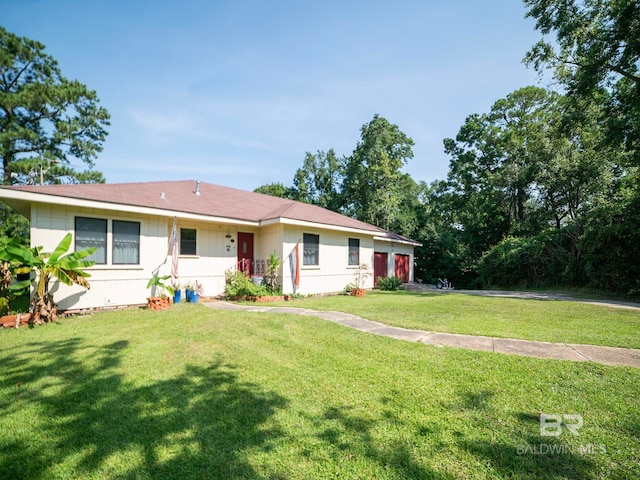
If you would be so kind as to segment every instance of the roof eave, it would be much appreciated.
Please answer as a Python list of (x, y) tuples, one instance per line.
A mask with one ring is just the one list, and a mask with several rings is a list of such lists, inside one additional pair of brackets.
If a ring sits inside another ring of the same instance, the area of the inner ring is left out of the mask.
[(293, 219), (282, 217), (267, 219), (260, 221), (260, 226), (264, 226), (280, 224), (294, 226), (319, 229), (325, 229), (370, 236), (378, 235), (381, 232), (377, 232), (369, 230), (322, 223)]
[(409, 239), (401, 239), (389, 237), (384, 237), (376, 236), (375, 238), (374, 236), (374, 241), (382, 241), (390, 243), (395, 243), (409, 245), (416, 247), (418, 247), (422, 246), (422, 243)]
[[(93, 200), (87, 200), (48, 194), (44, 194), (33, 192), (27, 192), (15, 190), (4, 190), (0, 189), (0, 198), (11, 206), (12, 202), (16, 205), (27, 205), (31, 203), (40, 204), (52, 204), (66, 206), (142, 214), (152, 216), (173, 217), (206, 222), (232, 224), (247, 226), (258, 227), (260, 222), (224, 217), (207, 215), (185, 212), (177, 210), (148, 207)], [(8, 191), (13, 192), (11, 196), (4, 195), (3, 193)]]

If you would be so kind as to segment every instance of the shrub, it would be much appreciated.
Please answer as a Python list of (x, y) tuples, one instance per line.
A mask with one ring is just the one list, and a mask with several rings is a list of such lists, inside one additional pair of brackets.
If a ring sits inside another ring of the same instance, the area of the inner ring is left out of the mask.
[(507, 237), (492, 248), (479, 260), (477, 269), (483, 288), (499, 287), (516, 288), (543, 287), (566, 285), (578, 285), (582, 276), (582, 269), (579, 264), (579, 252), (576, 246), (576, 240), (579, 235), (580, 229), (579, 225), (565, 227), (561, 229), (551, 229), (530, 237)]
[(580, 243), (584, 256), (585, 268), (588, 276), (589, 286), (610, 291), (614, 291), (636, 298), (640, 297), (640, 186), (628, 197), (621, 196), (608, 204), (600, 206), (592, 211), (588, 218), (585, 233)]
[(388, 291), (393, 291), (398, 290), (402, 288), (403, 280), (396, 276), (386, 277), (387, 278), (379, 277), (377, 279), (377, 288), (381, 290)]
[(267, 261), (266, 266), (266, 272), (264, 278), (265, 285), (268, 291), (273, 294), (281, 293), (281, 289), (279, 283), (279, 270), (282, 263), (279, 257), (277, 256), (274, 250), (270, 255)]
[(251, 280), (248, 275), (243, 272), (236, 270), (228, 270), (225, 274), (225, 296), (229, 299), (245, 299), (248, 297), (254, 297), (267, 295), (268, 293), (266, 288), (261, 286), (255, 285)]

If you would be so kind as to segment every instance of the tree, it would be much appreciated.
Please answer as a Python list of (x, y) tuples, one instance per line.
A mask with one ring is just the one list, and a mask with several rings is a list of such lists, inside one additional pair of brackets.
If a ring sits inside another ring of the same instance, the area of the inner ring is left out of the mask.
[(598, 92), (607, 91), (606, 117), (610, 142), (623, 145), (629, 150), (635, 151), (636, 164), (640, 163), (640, 70), (640, 3), (636, 0), (523, 0), (528, 10), (526, 16), (536, 19), (536, 28), (544, 35), (555, 33), (555, 46), (541, 39), (526, 55), (525, 62), (542, 72), (547, 67), (553, 68), (556, 79), (566, 86), (570, 96), (578, 98), (590, 97)]
[(556, 95), (536, 87), (524, 87), (495, 102), (488, 114), (475, 114), (468, 117), (455, 139), (445, 139), (445, 152), (452, 156), (448, 178), (451, 193), (460, 200), (452, 200), (461, 213), (458, 220), (463, 229), (479, 239), (478, 248), (483, 250), (503, 239), (506, 235), (539, 231), (545, 219), (540, 219), (535, 215), (537, 178), (543, 168), (545, 137), (551, 123), (550, 114), (556, 101)]
[(296, 171), (293, 182), (297, 200), (314, 204), (338, 212), (342, 211), (342, 197), (339, 188), (344, 168), (344, 160), (337, 157), (334, 150), (330, 149), (326, 152), (319, 150), (314, 154), (306, 152), (303, 166)]
[[(36, 41), (16, 36), (0, 26), (0, 156), (2, 163), (2, 184), (12, 184), (21, 180), (36, 183), (57, 183), (68, 182), (99, 183), (104, 181), (102, 174), (92, 170), (94, 160), (100, 151), (107, 134), (105, 127), (109, 125), (109, 115), (106, 109), (100, 106), (97, 94), (76, 80), (69, 80), (63, 77), (55, 59), (44, 52), (44, 45)], [(71, 164), (76, 161), (84, 162), (89, 168), (85, 172), (77, 172)]]
[(42, 246), (29, 249), (15, 241), (9, 242), (6, 246), (6, 252), (15, 263), (35, 269), (37, 273), (34, 291), (31, 300), (30, 308), (31, 318), (30, 323), (35, 324), (53, 321), (57, 318), (53, 297), (49, 288), (51, 279), (56, 278), (62, 283), (70, 286), (76, 284), (88, 289), (90, 285), (86, 279), (91, 275), (83, 270), (96, 262), (83, 259), (95, 252), (95, 247), (66, 254), (72, 243), (72, 235), (68, 232), (51, 254), (42, 252)]
[(412, 147), (414, 143), (412, 139), (399, 130), (398, 126), (393, 124), (376, 114), (371, 122), (362, 126), (360, 140), (352, 155), (346, 159), (342, 190), (344, 197), (344, 207), (347, 212), (356, 218), (388, 230), (397, 213), (402, 200), (401, 179), (401, 169), (413, 155)]
[(294, 189), (287, 187), (283, 184), (279, 182), (265, 184), (255, 189), (254, 188), (254, 192), (282, 198), (290, 199), (294, 199), (295, 195)]

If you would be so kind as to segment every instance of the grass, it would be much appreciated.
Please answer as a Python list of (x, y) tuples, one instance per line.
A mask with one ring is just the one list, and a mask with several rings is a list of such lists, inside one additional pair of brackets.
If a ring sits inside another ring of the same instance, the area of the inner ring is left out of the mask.
[(368, 319), (410, 329), (552, 342), (585, 344), (632, 348), (640, 348), (640, 310), (617, 308), (566, 301), (487, 297), (450, 293), (385, 292), (371, 291), (362, 299), (343, 295), (301, 299), (294, 302), (281, 302), (276, 304), (296, 307), (347, 312)]
[[(624, 478), (640, 477), (640, 411), (637, 407), (640, 370), (578, 362), (566, 362), (435, 347), (370, 335), (311, 317), (220, 311), (186, 303), (161, 312), (131, 310), (103, 313), (30, 329), (0, 331), (0, 478), (138, 479), (153, 478), (257, 478), (298, 479), (317, 478), (436, 479), (556, 478), (575, 479)], [(584, 423), (579, 436), (540, 437), (538, 412), (583, 415)], [(553, 447), (557, 453), (539, 453)]]

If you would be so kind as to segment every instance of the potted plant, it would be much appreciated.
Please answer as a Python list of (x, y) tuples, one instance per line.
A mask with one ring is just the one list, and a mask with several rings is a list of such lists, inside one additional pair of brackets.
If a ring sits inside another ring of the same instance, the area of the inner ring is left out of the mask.
[(185, 301), (191, 304), (194, 293), (194, 286), (191, 282), (187, 282), (184, 286), (185, 292)]
[(194, 286), (191, 294), (190, 301), (192, 303), (197, 303), (200, 296), (204, 295), (204, 292), (201, 284), (197, 281), (195, 281), (195, 285)]
[(164, 283), (164, 281), (171, 277), (167, 275), (159, 277), (156, 273), (147, 283), (147, 288), (150, 288), (153, 295), (147, 298), (149, 310), (162, 310), (170, 307), (170, 299), (165, 292), (166, 291), (171, 296), (175, 295), (172, 287)]
[(175, 304), (177, 304), (181, 303), (181, 286), (179, 282), (172, 283), (173, 292), (173, 300)]
[(266, 286), (270, 293), (274, 293), (278, 290), (279, 284), (278, 280), (279, 272), (280, 267), (282, 262), (274, 250), (270, 255), (266, 263), (266, 271), (264, 277), (264, 282)]
[(350, 290), (350, 295), (355, 296), (361, 297), (365, 296), (366, 292), (365, 287), (364, 289), (366, 279), (370, 276), (368, 265), (364, 264), (359, 264), (356, 271), (355, 276), (355, 285)]

